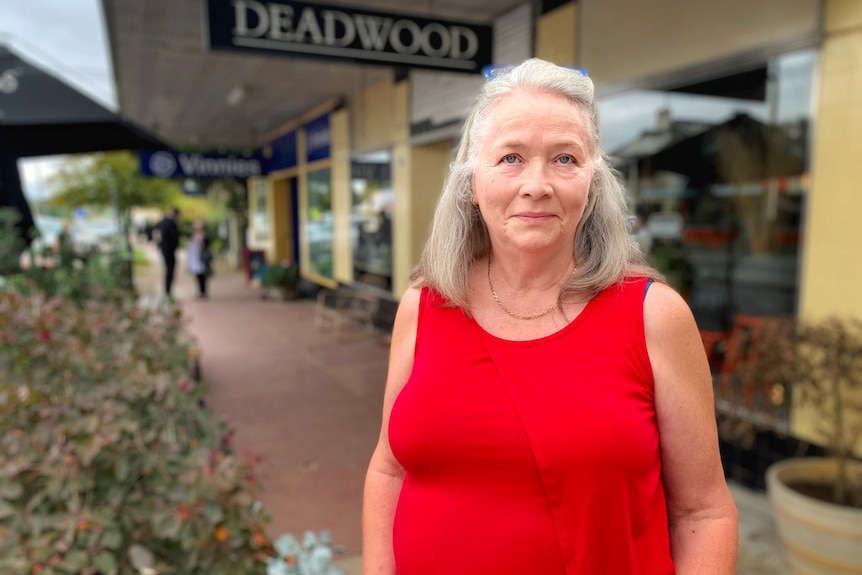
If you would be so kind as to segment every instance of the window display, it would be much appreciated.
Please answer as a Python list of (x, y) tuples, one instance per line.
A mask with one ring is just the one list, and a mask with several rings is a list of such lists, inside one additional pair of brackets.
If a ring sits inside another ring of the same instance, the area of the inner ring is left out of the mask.
[(811, 96), (816, 52), (804, 51), (779, 56), (754, 69), (666, 91), (637, 90), (606, 97), (600, 103), (603, 145), (625, 182), (632, 214), (632, 233), (649, 259), (688, 300), (702, 330), (729, 331), (735, 315), (793, 315), (796, 303), (800, 228), (808, 181)]
[(267, 242), (270, 238), (270, 226), (269, 217), (267, 209), (267, 195), (266, 190), (267, 188), (265, 180), (256, 180), (253, 185), (254, 208), (252, 226), (254, 233), (254, 243), (258, 244)]
[(305, 233), (308, 245), (309, 261), (307, 267), (310, 273), (327, 278), (333, 278), (333, 225), (331, 179), (331, 172), (329, 168), (310, 172), (308, 176), (308, 207), (305, 216)]
[(355, 158), (351, 166), (351, 184), (353, 203), (351, 218), (351, 234), (354, 274), (356, 280), (389, 290), (391, 286), (392, 266), (392, 226), (393, 192), (391, 185), (390, 153), (387, 151)]

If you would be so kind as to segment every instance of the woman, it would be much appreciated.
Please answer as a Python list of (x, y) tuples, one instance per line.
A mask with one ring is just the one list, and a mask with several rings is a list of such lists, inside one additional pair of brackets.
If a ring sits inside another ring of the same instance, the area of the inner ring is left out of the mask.
[(465, 126), (464, 135), (434, 217), (432, 230), (410, 288), (401, 300), (395, 323), (380, 439), (369, 466), (364, 492), (364, 574), (435, 575), (511, 573), (587, 575), (648, 574), (735, 574), (738, 517), (719, 462), (710, 373), (697, 328), (686, 303), (645, 262), (628, 235), (624, 192), (599, 145), (597, 112), (591, 81), (577, 72), (534, 59), (488, 80)]
[(193, 231), (188, 241), (186, 249), (187, 263), (187, 268), (189, 272), (197, 278), (198, 286), (198, 299), (207, 299), (207, 281), (211, 273), (211, 269), (212, 255), (210, 251), (210, 240), (206, 231), (204, 222), (200, 220), (195, 220), (193, 224)]

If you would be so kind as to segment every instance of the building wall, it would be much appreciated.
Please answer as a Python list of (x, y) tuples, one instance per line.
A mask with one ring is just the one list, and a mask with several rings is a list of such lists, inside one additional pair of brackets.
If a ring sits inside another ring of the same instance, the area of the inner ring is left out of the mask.
[(394, 129), (392, 112), (394, 99), (394, 85), (391, 79), (371, 85), (350, 103), (352, 152), (359, 152), (372, 151), (389, 147), (394, 139)]
[(351, 170), (350, 127), (350, 113), (345, 109), (331, 113), (330, 120), (332, 173), (333, 215), (334, 226), (333, 235), (333, 274), (336, 281), (349, 284), (353, 279), (352, 254), (350, 233), (352, 200), (350, 185)]
[[(857, 0), (827, 0), (824, 27), (824, 39), (821, 51), (816, 130), (812, 158), (812, 185), (807, 213), (800, 309), (800, 316), (813, 319), (831, 316), (862, 318), (862, 269), (860, 252), (859, 222), (862, 212), (862, 194), (859, 189), (862, 178), (862, 163), (858, 160), (862, 152), (862, 18), (862, 3)], [(791, 421), (793, 434), (816, 442), (824, 422), (803, 405), (794, 410)], [(856, 445), (857, 455), (862, 455), (862, 439)], [(857, 401), (862, 393), (856, 389)]]
[(807, 214), (800, 311), (803, 316), (818, 317), (834, 314), (862, 317), (862, 268), (859, 248), (862, 244), (858, 231), (862, 208), (862, 194), (858, 185), (862, 180), (862, 103), (862, 3), (857, 0), (829, 0), (826, 5), (824, 36), (820, 59), (819, 90), (812, 162), (812, 184)]
[(802, 42), (809, 42), (819, 34), (821, 0), (727, 0), (720, 2), (688, 2), (677, 0), (652, 0), (648, 2), (634, 2), (630, 0), (579, 0), (579, 64), (587, 69), (599, 87), (632, 84), (660, 77), (670, 72), (687, 69), (694, 73), (711, 74), (710, 64), (726, 59), (737, 59), (756, 52), (760, 58), (763, 51), (778, 53)]
[(285, 178), (279, 179), (270, 179), (268, 187), (268, 198), (270, 225), (273, 232), (272, 240), (267, 250), (267, 261), (276, 262), (291, 258), (293, 253), (292, 216), (289, 194), (289, 181)]
[(411, 236), (413, 211), (412, 206), (417, 191), (412, 187), (411, 173), (414, 167), (411, 161), (409, 106), (410, 83), (402, 80), (395, 88), (393, 103), (394, 140), (392, 150), (392, 184), (394, 192), (394, 211), (392, 235), (392, 292), (399, 298), (409, 285), (409, 274), (415, 262), (411, 261), (410, 255), (414, 249)]
[(579, 55), (578, 46), (580, 37), (578, 31), (578, 4), (574, 2), (569, 2), (541, 16), (536, 23), (537, 34), (536, 49), (536, 56), (562, 66), (575, 66), (579, 64)]
[(411, 239), (411, 247), (409, 255), (411, 266), (415, 266), (418, 262), (429, 233), (434, 211), (453, 156), (453, 140), (444, 140), (435, 143), (413, 147), (411, 151), (411, 160), (412, 200), (410, 213)]

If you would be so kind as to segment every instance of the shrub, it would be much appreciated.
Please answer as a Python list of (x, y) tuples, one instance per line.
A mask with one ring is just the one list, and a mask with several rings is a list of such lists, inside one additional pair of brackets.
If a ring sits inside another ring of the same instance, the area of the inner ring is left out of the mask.
[(204, 390), (188, 376), (188, 364), (195, 344), (184, 335), (180, 313), (174, 308), (144, 311), (130, 304), (81, 303), (35, 294), (0, 293), (0, 573), (131, 575), (135, 573), (196, 575), (262, 573), (273, 548), (263, 532), (268, 519), (256, 501), (255, 458), (234, 453), (226, 426), (213, 424), (208, 412), (200, 406)]
[(291, 289), (296, 287), (299, 278), (297, 266), (289, 261), (284, 261), (278, 264), (266, 266), (262, 273), (261, 280), (261, 285), (265, 287), (274, 287)]
[(118, 302), (128, 298), (131, 292), (129, 255), (118, 249), (104, 253), (90, 252), (86, 255), (74, 255), (61, 247), (56, 251), (47, 247), (40, 249), (28, 248), (16, 229), (16, 222), (21, 218), (17, 211), (9, 209), (0, 209), (0, 289), (30, 295), (43, 294), (71, 299), (81, 305), (85, 302), (94, 300)]
[(781, 406), (788, 398), (793, 397), (794, 408), (808, 411), (813, 416), (827, 452), (839, 460), (838, 475), (830, 497), (832, 502), (862, 507), (862, 485), (854, 483), (847, 464), (861, 446), (862, 434), (862, 321), (832, 317), (816, 321), (796, 320), (788, 318), (765, 318), (760, 326), (752, 331), (743, 359), (733, 373), (742, 385), (736, 399), (737, 407), (768, 415), (773, 406)]

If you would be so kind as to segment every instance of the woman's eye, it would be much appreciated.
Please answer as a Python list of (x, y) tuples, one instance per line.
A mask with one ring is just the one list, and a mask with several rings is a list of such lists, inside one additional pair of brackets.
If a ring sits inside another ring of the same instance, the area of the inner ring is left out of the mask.
[(502, 161), (505, 163), (509, 164), (513, 164), (517, 162), (517, 156), (513, 154), (511, 154), (503, 157)]
[(574, 164), (575, 162), (574, 158), (572, 156), (564, 155), (558, 158), (559, 163), (564, 164)]

